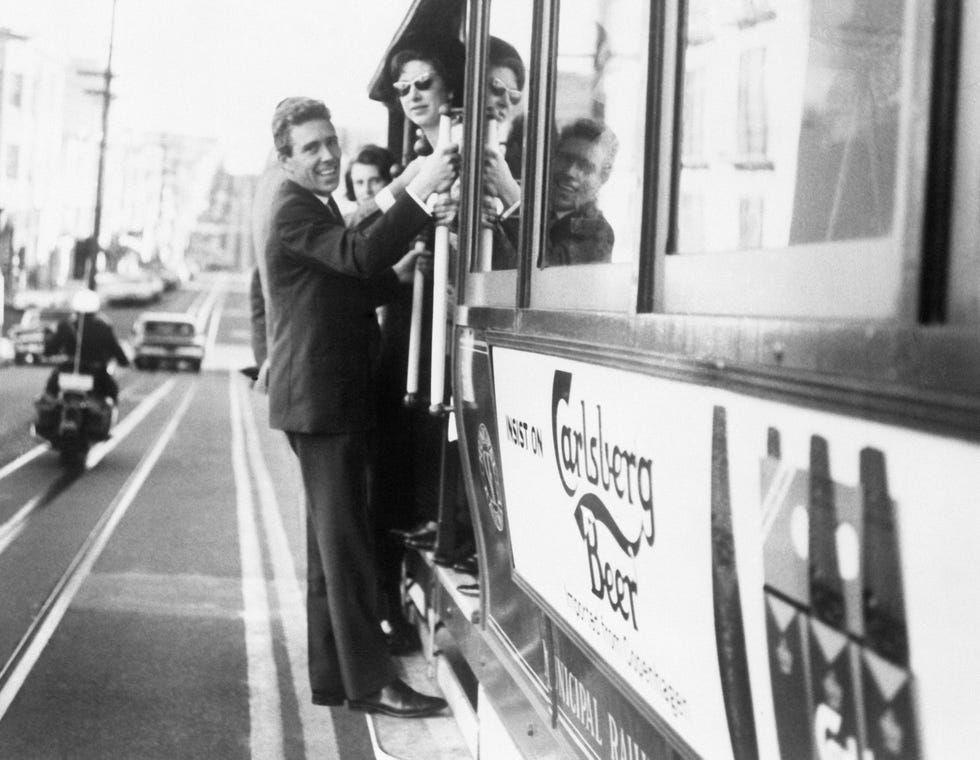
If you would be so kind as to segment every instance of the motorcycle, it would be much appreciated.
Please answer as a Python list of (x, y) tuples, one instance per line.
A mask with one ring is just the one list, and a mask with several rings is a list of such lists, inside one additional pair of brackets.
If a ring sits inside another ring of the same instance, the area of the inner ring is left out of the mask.
[[(112, 402), (94, 391), (95, 377), (81, 365), (80, 357), (84, 322), (80, 319), (80, 327), (73, 364), (70, 371), (59, 371), (57, 396), (46, 392), (35, 400), (35, 419), (32, 432), (38, 437), (49, 441), (51, 447), (59, 452), (61, 461), (66, 467), (84, 468), (91, 444), (109, 439), (111, 429), (119, 413)], [(89, 290), (77, 293), (72, 301), (72, 309), (80, 314), (98, 311), (99, 301), (97, 294)]]

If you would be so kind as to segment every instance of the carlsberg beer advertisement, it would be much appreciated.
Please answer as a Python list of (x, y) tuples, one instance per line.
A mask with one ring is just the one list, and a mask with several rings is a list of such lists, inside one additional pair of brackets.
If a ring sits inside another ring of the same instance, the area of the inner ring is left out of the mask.
[(493, 356), (502, 467), (516, 574), (545, 600), (566, 624), (606, 658), (640, 695), (705, 757), (731, 757), (724, 704), (719, 681), (713, 619), (710, 530), (711, 414), (693, 415), (695, 389), (676, 384), (668, 397), (657, 394), (657, 383), (649, 378), (506, 349), (495, 349)]
[[(560, 627), (609, 666), (628, 694), (657, 714), (700, 755), (707, 758), (962, 757), (980, 745), (980, 723), (972, 719), (980, 673), (975, 634), (980, 625), (980, 584), (975, 583), (976, 536), (980, 535), (980, 447), (976, 443), (723, 389), (494, 346), (492, 356), (504, 497), (516, 578), (544, 605)], [(559, 696), (559, 708), (576, 720), (597, 752), (617, 757), (616, 716), (580, 682), (572, 701)]]

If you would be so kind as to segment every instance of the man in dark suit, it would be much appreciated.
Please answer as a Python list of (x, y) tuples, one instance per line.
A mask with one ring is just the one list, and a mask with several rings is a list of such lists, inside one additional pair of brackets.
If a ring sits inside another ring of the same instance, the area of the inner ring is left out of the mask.
[(331, 195), (340, 183), (340, 149), (330, 113), (321, 102), (305, 98), (289, 98), (278, 105), (272, 122), (275, 145), (285, 178), (273, 200), (266, 254), (270, 348), (269, 398), (271, 427), (284, 430), (300, 464), (307, 499), (308, 589), (307, 598), (309, 669), (314, 704), (339, 705), (401, 717), (427, 716), (446, 707), (445, 700), (420, 694), (398, 679), (377, 617), (377, 584), (369, 509), (371, 469), (376, 402), (372, 383), (380, 336), (374, 308), (394, 298), (401, 284), (412, 281), (417, 253), (406, 253), (415, 234), (431, 219), (421, 200), (449, 185), (456, 175), (457, 146), (437, 150), (427, 159), (395, 203), (369, 223), (348, 230)]

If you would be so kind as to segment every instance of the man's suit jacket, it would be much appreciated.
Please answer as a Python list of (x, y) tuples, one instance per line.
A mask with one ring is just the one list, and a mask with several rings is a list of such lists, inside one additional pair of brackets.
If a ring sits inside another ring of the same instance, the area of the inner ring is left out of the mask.
[(397, 296), (399, 284), (391, 268), (409, 249), (413, 236), (431, 220), (427, 213), (407, 194), (402, 195), (392, 208), (367, 225), (348, 230), (338, 212), (325, 206), (314, 194), (289, 180), (282, 182), (273, 201), (271, 230), (266, 247), (269, 299), (267, 310), (271, 336), (269, 393), (271, 427), (291, 432), (330, 434), (366, 430), (375, 426), (373, 363), (377, 356), (379, 333), (374, 308)]

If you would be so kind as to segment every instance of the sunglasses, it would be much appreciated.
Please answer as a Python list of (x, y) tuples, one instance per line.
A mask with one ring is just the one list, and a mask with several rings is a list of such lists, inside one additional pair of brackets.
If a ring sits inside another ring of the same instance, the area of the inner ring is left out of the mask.
[(408, 95), (413, 85), (417, 91), (426, 91), (432, 87), (434, 80), (434, 76), (431, 72), (421, 75), (413, 80), (407, 81), (395, 81), (392, 86), (400, 98)]
[(522, 91), (509, 88), (503, 81), (496, 77), (492, 77), (489, 81), (488, 85), (491, 93), (498, 97), (506, 96), (512, 106), (519, 104), (522, 98)]

